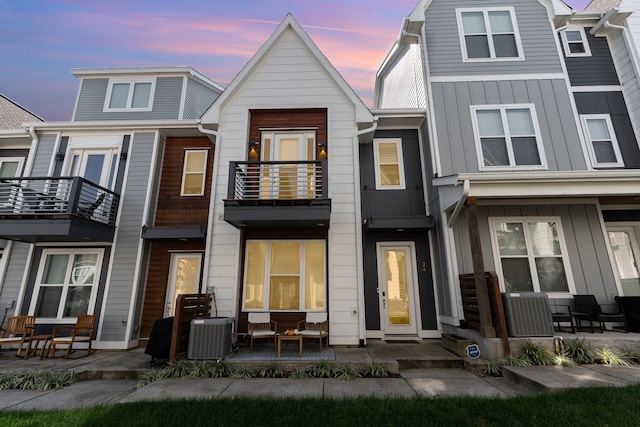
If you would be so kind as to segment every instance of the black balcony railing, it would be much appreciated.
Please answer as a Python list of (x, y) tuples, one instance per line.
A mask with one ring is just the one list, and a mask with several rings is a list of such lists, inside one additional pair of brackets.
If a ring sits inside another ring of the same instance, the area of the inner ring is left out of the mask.
[(305, 200), (328, 199), (327, 160), (322, 161), (288, 161), (276, 162), (272, 161), (262, 162), (251, 161), (243, 162), (230, 162), (229, 183), (227, 200)]
[(18, 177), (0, 179), (0, 217), (9, 218), (27, 217), (32, 218), (50, 218), (60, 216), (73, 216), (83, 218), (112, 226), (115, 225), (119, 199), (119, 195), (80, 177)]

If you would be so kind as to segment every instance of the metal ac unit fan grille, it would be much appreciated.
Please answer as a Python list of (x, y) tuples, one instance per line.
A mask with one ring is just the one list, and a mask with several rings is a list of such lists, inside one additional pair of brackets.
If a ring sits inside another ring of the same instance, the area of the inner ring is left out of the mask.
[(548, 301), (547, 295), (543, 293), (523, 292), (521, 293), (503, 293), (503, 300), (509, 335), (515, 337), (554, 336), (554, 328)]
[(220, 359), (230, 354), (234, 327), (234, 318), (209, 318), (207, 319), (195, 319), (191, 321), (187, 355), (188, 359)]

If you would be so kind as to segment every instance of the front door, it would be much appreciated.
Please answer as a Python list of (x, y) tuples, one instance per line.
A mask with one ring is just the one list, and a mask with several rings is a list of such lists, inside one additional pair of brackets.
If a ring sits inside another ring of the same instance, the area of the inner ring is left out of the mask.
[(115, 178), (117, 162), (117, 150), (113, 149), (80, 149), (72, 151), (72, 155), (67, 174), (69, 176), (80, 176), (95, 184), (112, 190), (115, 182)]
[(174, 316), (175, 312), (175, 303), (179, 294), (193, 294), (199, 292), (200, 276), (202, 255), (198, 253), (175, 253), (171, 255), (170, 269), (167, 287), (164, 317)]
[(640, 276), (638, 266), (640, 263), (640, 249), (638, 243), (638, 238), (634, 227), (630, 226), (607, 226), (607, 231), (616, 269), (620, 280), (623, 296), (640, 296)]
[(377, 247), (379, 283), (379, 291), (381, 319), (381, 326), (385, 335), (399, 334), (404, 335), (417, 335), (417, 327), (414, 294), (416, 279), (414, 263), (414, 252), (412, 244), (398, 243), (378, 243)]

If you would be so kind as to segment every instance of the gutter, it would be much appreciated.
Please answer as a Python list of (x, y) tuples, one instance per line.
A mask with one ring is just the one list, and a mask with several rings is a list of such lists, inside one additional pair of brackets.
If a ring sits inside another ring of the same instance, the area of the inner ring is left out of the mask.
[(366, 315), (364, 298), (363, 257), (363, 247), (361, 202), (360, 183), (359, 142), (359, 136), (370, 132), (373, 133), (377, 128), (377, 123), (378, 117), (374, 116), (374, 122), (372, 126), (358, 131), (354, 134), (353, 154), (354, 158), (354, 169), (355, 208), (356, 258), (358, 309), (358, 323), (359, 347), (364, 347), (366, 344), (366, 330), (365, 319)]
[(468, 197), (470, 190), (470, 182), (468, 178), (463, 181), (463, 191), (461, 196), (455, 207), (453, 212), (451, 216), (448, 221), (448, 226), (451, 228), (457, 217), (464, 206)]

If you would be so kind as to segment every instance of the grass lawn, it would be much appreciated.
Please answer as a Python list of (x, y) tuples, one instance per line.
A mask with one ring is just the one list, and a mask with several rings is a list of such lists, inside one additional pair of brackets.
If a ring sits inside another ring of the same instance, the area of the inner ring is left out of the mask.
[(432, 398), (394, 399), (359, 398), (339, 400), (321, 399), (253, 399), (245, 398), (205, 400), (159, 401), (154, 402), (119, 404), (79, 410), (57, 411), (0, 411), (0, 425), (16, 427), (23, 426), (182, 426), (279, 426), (470, 426), (636, 426), (640, 426), (640, 384), (626, 387), (590, 388), (503, 399), (497, 398)]

